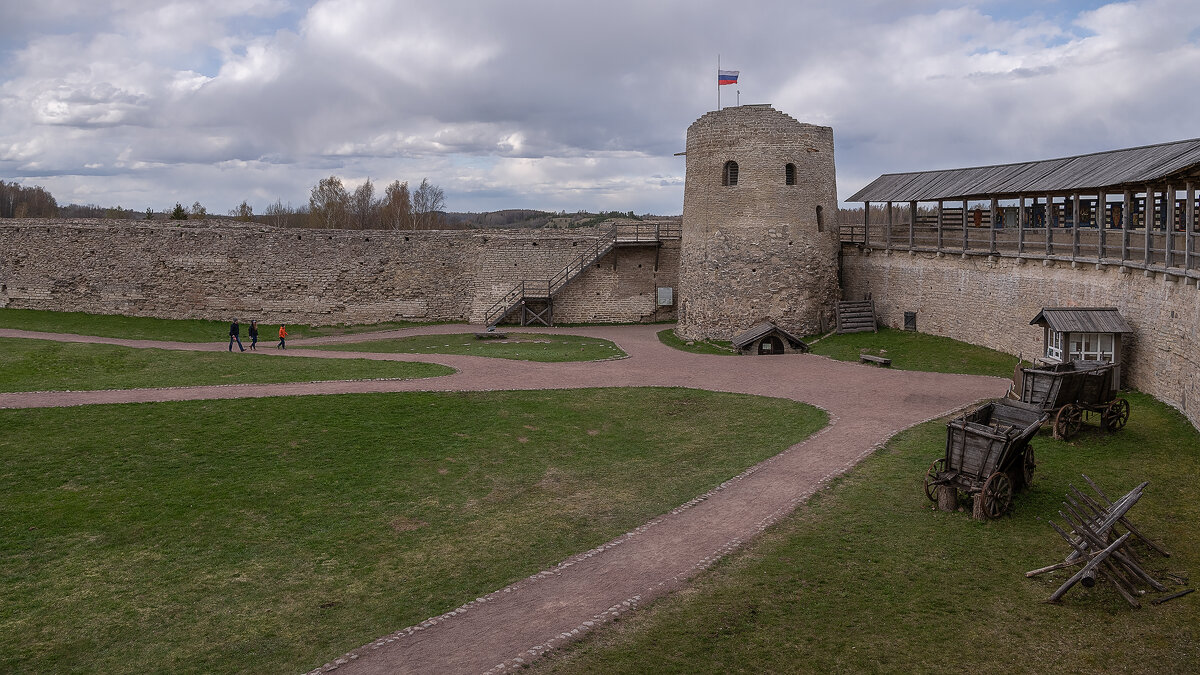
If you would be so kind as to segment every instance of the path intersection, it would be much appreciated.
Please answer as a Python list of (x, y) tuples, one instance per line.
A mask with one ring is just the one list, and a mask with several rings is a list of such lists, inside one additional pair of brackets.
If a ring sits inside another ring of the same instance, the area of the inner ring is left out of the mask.
[[(455, 374), (427, 379), (231, 385), (95, 391), (0, 393), (0, 408), (54, 407), (96, 404), (412, 391), (469, 391), (668, 386), (786, 398), (817, 406), (829, 413), (830, 423), (823, 431), (750, 468), (711, 491), (595, 549), (579, 553), (549, 569), (414, 626), (406, 627), (334, 659), (312, 672), (365, 673), (494, 673), (516, 668), (639, 605), (682, 587), (688, 580), (792, 511), (826, 482), (848, 470), (898, 431), (1006, 392), (1006, 380), (990, 377), (888, 370), (804, 354), (763, 357), (733, 357), (690, 354), (663, 345), (656, 337), (660, 324), (535, 330), (612, 340), (629, 358), (595, 362), (542, 363), (470, 356), (427, 354), (385, 354), (305, 349), (271, 353), (290, 357), (357, 358), (438, 363), (455, 368)], [(176, 350), (225, 351), (226, 344), (130, 340), (0, 329), (0, 337), (17, 337)], [(296, 347), (421, 335), (471, 332), (474, 328), (459, 324), (293, 341)]]

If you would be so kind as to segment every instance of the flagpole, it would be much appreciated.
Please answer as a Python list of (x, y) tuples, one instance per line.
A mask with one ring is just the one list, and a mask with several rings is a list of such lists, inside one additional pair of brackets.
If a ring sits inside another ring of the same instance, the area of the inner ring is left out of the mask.
[(721, 110), (720, 99), (720, 56), (718, 53), (718, 82), (717, 86), (718, 98), (718, 102), (717, 111)]

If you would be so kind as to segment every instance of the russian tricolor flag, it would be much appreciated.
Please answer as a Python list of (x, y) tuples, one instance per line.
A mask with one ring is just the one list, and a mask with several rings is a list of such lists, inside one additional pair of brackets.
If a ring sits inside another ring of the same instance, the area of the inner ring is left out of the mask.
[(718, 70), (718, 85), (736, 84), (737, 82), (740, 71)]

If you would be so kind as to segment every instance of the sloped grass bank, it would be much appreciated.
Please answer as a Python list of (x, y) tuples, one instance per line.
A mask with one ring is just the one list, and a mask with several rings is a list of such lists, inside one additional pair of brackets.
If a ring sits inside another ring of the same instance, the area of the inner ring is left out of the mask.
[(613, 538), (687, 501), (818, 430), (827, 420), (820, 410), (791, 401), (680, 389), (650, 388), (488, 393), (353, 395), (0, 411), (0, 668), (0, 672), (303, 672), (389, 632), (437, 615)]
[(1026, 580), (1024, 572), (1064, 559), (1067, 546), (1049, 527), (1070, 485), (1081, 486), (1084, 472), (1114, 497), (1149, 479), (1145, 495), (1131, 514), (1137, 524), (1174, 554), (1168, 559), (1143, 550), (1146, 567), (1161, 579), (1167, 570), (1195, 581), (1200, 574), (1200, 500), (1196, 500), (1195, 479), (1200, 473), (1200, 436), (1177, 412), (1147, 396), (1130, 393), (1134, 413), (1126, 429), (1111, 436), (1091, 426), (1069, 443), (1053, 441), (1044, 429), (1034, 440), (1038, 462), (1033, 489), (1016, 497), (1011, 515), (984, 524), (971, 520), (969, 514), (931, 511), (920, 481), (929, 462), (944, 452), (944, 420), (925, 424), (905, 432), (748, 547), (706, 572), (691, 588), (655, 604), (536, 665), (535, 671), (560, 673), (853, 672), (936, 673), (1089, 672), (1178, 673), (1200, 671), (1200, 602), (1196, 593), (1162, 605), (1133, 610), (1105, 583), (1073, 589), (1059, 606), (1044, 602), (1074, 569)]
[(513, 332), (505, 339), (477, 339), (472, 333), (454, 334), (424, 335), (392, 339), (314, 346), (302, 346), (298, 348), (307, 349), (387, 353), (455, 354), (540, 362), (594, 361), (626, 357), (626, 353), (609, 340), (580, 336)]
[[(248, 345), (248, 326), (253, 316), (240, 316), (232, 313), (229, 320), (171, 319), (34, 310), (5, 308), (0, 310), (0, 328), (14, 329), (130, 339), (161, 340), (188, 342), (227, 342), (230, 324), (234, 317), (241, 320), (241, 338)], [(287, 325), (289, 337), (293, 339), (413, 327), (433, 323), (399, 321), (374, 324), (325, 326)], [(260, 342), (273, 342), (276, 338), (279, 324), (260, 324)]]
[(830, 335), (812, 344), (812, 353), (844, 361), (859, 361), (861, 353), (887, 357), (892, 360), (891, 367), (903, 370), (1011, 377), (1017, 361), (1016, 357), (991, 349), (929, 334), (885, 328), (875, 333), (867, 332)]
[(260, 343), (261, 353), (198, 352), (132, 348), (99, 344), (72, 343), (14, 338), (0, 338), (0, 391), (93, 390), (225, 384), (270, 383), (383, 378), (423, 378), (452, 374), (454, 370), (443, 365), (360, 359), (327, 359), (273, 356), (271, 347)]

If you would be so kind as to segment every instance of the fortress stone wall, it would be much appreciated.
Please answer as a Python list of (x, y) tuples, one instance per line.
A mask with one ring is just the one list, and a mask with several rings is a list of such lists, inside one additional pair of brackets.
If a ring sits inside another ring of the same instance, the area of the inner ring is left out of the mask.
[[(169, 318), (257, 318), (263, 321), (315, 324), (366, 323), (400, 319), (482, 321), (486, 309), (522, 278), (548, 278), (596, 239), (599, 231), (366, 231), (281, 229), (261, 225), (187, 221), (180, 224), (85, 220), (10, 220), (0, 222), (0, 307), (111, 313)], [(557, 321), (635, 321), (674, 319), (674, 307), (656, 308), (656, 285), (675, 286), (678, 272), (678, 242), (668, 242), (658, 251), (651, 247), (614, 250), (575, 280), (554, 302)]]
[(1015, 355), (1040, 356), (1044, 338), (1042, 329), (1028, 324), (1043, 306), (1117, 307), (1137, 333), (1125, 339), (1122, 372), (1123, 384), (1155, 396), (1179, 409), (1200, 429), (1200, 290), (1179, 278), (1110, 266), (1081, 265), (1073, 269), (1069, 263), (1057, 262), (1048, 267), (1038, 260), (956, 256), (938, 257), (934, 254), (868, 252), (847, 245), (842, 252), (843, 295), (850, 300), (871, 292), (881, 321), (891, 327), (902, 328), (905, 311), (916, 312), (918, 330), (996, 349)]
[[(764, 319), (798, 335), (816, 333), (831, 323), (837, 296), (837, 252), (839, 245), (835, 218), (837, 202), (832, 128), (801, 123), (768, 105), (749, 105), (708, 112), (688, 128), (680, 291), (680, 318), (677, 332), (683, 337), (728, 339)], [(736, 178), (729, 173), (736, 163)]]

